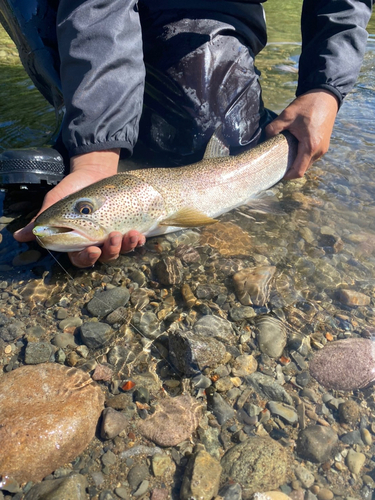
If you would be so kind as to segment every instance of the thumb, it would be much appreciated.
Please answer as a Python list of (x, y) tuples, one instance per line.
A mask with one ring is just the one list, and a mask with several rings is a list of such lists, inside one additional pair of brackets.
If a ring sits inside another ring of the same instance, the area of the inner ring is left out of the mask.
[(265, 131), (267, 138), (273, 137), (277, 135), (284, 130), (285, 130), (285, 122), (277, 118), (274, 120), (269, 124), (265, 127)]
[(30, 241), (35, 239), (35, 237), (32, 232), (32, 231), (34, 227), (34, 219), (33, 220), (23, 228), (18, 230), (13, 233), (13, 237), (19, 242), (25, 242)]

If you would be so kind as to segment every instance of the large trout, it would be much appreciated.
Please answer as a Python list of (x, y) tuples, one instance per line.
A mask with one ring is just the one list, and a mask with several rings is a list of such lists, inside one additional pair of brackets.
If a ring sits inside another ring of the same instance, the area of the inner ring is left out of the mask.
[(204, 157), (201, 161), (187, 166), (175, 168), (150, 168), (121, 173), (102, 180), (64, 198), (38, 216), (33, 232), (37, 237), (40, 244), (48, 249), (62, 251), (76, 251), (92, 245), (101, 245), (105, 240), (111, 231), (120, 231), (123, 235), (133, 228), (147, 236), (154, 236), (189, 227), (195, 227), (214, 223), (216, 217), (234, 208), (247, 203), (259, 193), (273, 186), (283, 177), (295, 158), (297, 149), (297, 140), (287, 132), (274, 137), (251, 149), (234, 156), (222, 156), (224, 149), (217, 135), (213, 136), (209, 143)]

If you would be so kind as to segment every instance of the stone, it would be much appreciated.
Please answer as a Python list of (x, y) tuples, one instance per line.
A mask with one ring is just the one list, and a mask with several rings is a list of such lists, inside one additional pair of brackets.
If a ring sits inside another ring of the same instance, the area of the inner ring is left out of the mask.
[(111, 367), (107, 365), (103, 364), (97, 364), (95, 368), (94, 372), (92, 375), (93, 380), (97, 381), (101, 380), (107, 382), (111, 381), (113, 375), (113, 371)]
[(339, 405), (339, 418), (341, 423), (353, 424), (359, 421), (361, 414), (359, 405), (353, 400), (349, 399)]
[(219, 496), (220, 496), (225, 500), (242, 500), (242, 490), (241, 486), (237, 483), (233, 484), (229, 484), (222, 487), (219, 492)]
[(128, 419), (126, 415), (109, 407), (104, 410), (102, 414), (101, 433), (101, 437), (104, 439), (112, 439), (122, 432), (124, 430), (125, 430), (128, 424)]
[(223, 483), (231, 480), (242, 485), (243, 500), (249, 500), (255, 492), (275, 489), (287, 482), (289, 476), (290, 458), (286, 449), (277, 442), (268, 437), (255, 436), (229, 449), (222, 458), (221, 463), (223, 470), (221, 479)]
[(167, 489), (163, 488), (155, 488), (152, 492), (151, 496), (151, 500), (167, 500), (169, 496), (168, 493)]
[(143, 312), (139, 311), (134, 313), (132, 319), (132, 323), (136, 329), (140, 331), (144, 336), (150, 339), (155, 339), (165, 330), (163, 321), (162, 323), (153, 312), (149, 311)]
[(93, 298), (89, 301), (87, 305), (87, 309), (91, 315), (97, 317), (102, 318), (106, 316), (113, 311), (119, 307), (124, 306), (128, 301), (130, 297), (130, 294), (127, 288), (123, 287), (117, 287), (110, 289), (96, 292)]
[(28, 342), (25, 351), (25, 364), (30, 365), (35, 365), (48, 362), (50, 359), (52, 352), (52, 348), (50, 342)]
[(84, 344), (91, 349), (95, 350), (107, 344), (113, 337), (114, 333), (111, 327), (107, 324), (99, 322), (85, 322), (81, 327), (81, 338)]
[(173, 257), (165, 257), (156, 264), (154, 270), (156, 274), (158, 280), (161, 284), (165, 285), (169, 285), (180, 284), (183, 278), (183, 266), (179, 258)]
[(230, 315), (231, 319), (235, 322), (239, 322), (247, 320), (254, 318), (257, 314), (253, 308), (249, 306), (242, 306), (238, 307), (232, 307), (230, 310)]
[(152, 456), (152, 469), (154, 476), (159, 477), (163, 476), (172, 466), (173, 464), (172, 459), (167, 455), (156, 454)]
[(307, 489), (311, 487), (314, 484), (315, 480), (314, 474), (301, 465), (298, 464), (295, 468), (294, 471), (296, 476), (299, 480), (302, 486), (302, 487)]
[(207, 409), (211, 411), (216, 418), (219, 424), (222, 425), (228, 420), (234, 417), (235, 412), (231, 406), (218, 394), (214, 391), (213, 387), (206, 388), (207, 404)]
[(268, 407), (271, 412), (271, 414), (276, 415), (280, 417), (285, 421), (290, 424), (294, 424), (294, 423), (298, 422), (298, 415), (293, 406), (278, 402), (272, 401), (268, 402)]
[(81, 318), (77, 317), (68, 317), (59, 322), (59, 328), (63, 331), (68, 328), (76, 328), (81, 326), (83, 322)]
[(84, 450), (94, 436), (97, 423), (103, 407), (104, 396), (101, 390), (85, 372), (54, 363), (24, 366), (0, 377), (0, 440), (2, 448), (0, 456), (0, 474), (12, 477), (19, 482), (39, 481), (62, 465), (71, 461)]
[(182, 395), (174, 398), (167, 398), (160, 401), (156, 408), (155, 413), (144, 420), (139, 421), (138, 426), (138, 430), (143, 436), (161, 446), (174, 446), (186, 439), (189, 439), (197, 427), (200, 419), (202, 409), (200, 403), (187, 395)]
[(373, 347), (373, 341), (369, 339), (359, 338), (348, 338), (350, 339), (340, 340), (326, 344), (324, 348), (317, 352), (312, 359), (309, 366), (310, 373), (320, 384), (329, 389), (348, 391), (365, 388), (374, 383), (375, 377), (375, 353)]
[(283, 323), (276, 318), (269, 316), (261, 316), (256, 320), (256, 324), (258, 332), (257, 338), (260, 351), (272, 358), (279, 358), (282, 354), (287, 341), (286, 329)]
[(346, 459), (346, 463), (350, 472), (354, 474), (359, 475), (362, 468), (365, 462), (366, 458), (366, 457), (363, 453), (357, 452), (352, 449), (351, 448), (348, 452)]
[(199, 253), (198, 252), (194, 247), (186, 245), (180, 245), (176, 248), (175, 252), (175, 256), (180, 259), (183, 263), (187, 264), (191, 264), (197, 262), (199, 262), (201, 258)]
[(323, 463), (331, 458), (338, 442), (338, 437), (336, 432), (331, 428), (318, 425), (312, 425), (300, 431), (297, 442), (297, 453), (301, 457), (316, 463)]
[(291, 405), (293, 404), (292, 399), (282, 386), (271, 377), (258, 372), (253, 374), (246, 377), (247, 383), (251, 385), (261, 397), (265, 399), (270, 400), (281, 402)]
[(63, 349), (67, 348), (69, 346), (73, 347), (73, 348), (77, 346), (77, 344), (73, 335), (69, 333), (60, 333), (54, 336), (51, 342), (51, 344), (52, 344), (57, 347)]
[(235, 333), (232, 324), (228, 320), (212, 315), (206, 315), (201, 318), (195, 323), (193, 328), (195, 333), (200, 336), (211, 337), (215, 338), (216, 340), (229, 342), (235, 339)]
[(180, 500), (190, 500), (193, 498), (198, 498), (201, 500), (210, 500), (217, 494), (219, 489), (220, 475), (222, 469), (219, 462), (203, 449), (201, 449), (193, 454), (190, 458), (184, 474), (180, 495)]
[(212, 337), (203, 337), (190, 331), (182, 331), (179, 330), (169, 333), (169, 352), (173, 363), (179, 370), (187, 375), (194, 375), (206, 369), (212, 369), (221, 363), (225, 360), (226, 350), (224, 344)]
[(149, 486), (149, 481), (144, 479), (135, 492), (133, 492), (133, 497), (140, 497), (144, 495), (147, 491)]
[(128, 473), (127, 478), (129, 485), (132, 490), (136, 490), (141, 483), (149, 477), (149, 469), (147, 465), (143, 464), (139, 465), (137, 465), (131, 468)]
[(47, 480), (32, 487), (29, 492), (25, 496), (25, 500), (59, 500), (63, 499), (76, 500), (86, 500), (87, 496), (86, 491), (88, 484), (86, 479), (83, 475), (77, 474), (57, 479)]
[(240, 271), (233, 276), (234, 285), (238, 299), (242, 305), (247, 306), (249, 305), (264, 306), (267, 302), (269, 298), (270, 284), (276, 270), (276, 266), (260, 266), (255, 268), (246, 268)]
[(352, 307), (363, 306), (368, 306), (371, 302), (371, 298), (363, 293), (358, 292), (354, 290), (341, 289), (339, 292), (339, 301), (345, 305)]
[(257, 371), (258, 364), (256, 360), (253, 355), (244, 354), (239, 356), (234, 360), (233, 365), (232, 372), (233, 376), (238, 377), (243, 377), (247, 375), (251, 375), (253, 373)]
[(107, 467), (109, 467), (115, 464), (116, 462), (116, 455), (110, 450), (106, 451), (101, 457), (102, 464)]

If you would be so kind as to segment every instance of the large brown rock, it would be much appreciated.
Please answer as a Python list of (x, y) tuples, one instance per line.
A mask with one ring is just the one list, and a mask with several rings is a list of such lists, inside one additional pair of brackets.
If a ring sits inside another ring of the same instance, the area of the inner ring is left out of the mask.
[(24, 366), (9, 373), (0, 378), (0, 475), (11, 477), (21, 483), (28, 481), (39, 481), (59, 467), (72, 460), (85, 449), (94, 436), (96, 427), (104, 402), (104, 396), (99, 386), (94, 383), (88, 374), (80, 370), (52, 363), (33, 366)]

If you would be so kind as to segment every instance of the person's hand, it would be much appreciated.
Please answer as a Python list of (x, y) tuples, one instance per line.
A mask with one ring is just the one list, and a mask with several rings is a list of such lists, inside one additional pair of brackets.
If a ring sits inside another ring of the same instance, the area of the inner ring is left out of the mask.
[[(71, 161), (71, 173), (64, 178), (61, 182), (47, 193), (45, 197), (39, 214), (58, 201), (68, 195), (104, 178), (108, 177), (117, 173), (119, 153), (118, 150), (105, 151), (90, 153), (74, 157)], [(99, 258), (103, 263), (115, 259), (122, 253), (131, 252), (135, 247), (145, 244), (145, 237), (137, 231), (133, 230), (123, 236), (118, 232), (112, 232), (101, 249), (95, 246), (91, 246), (79, 252), (69, 252), (69, 257), (72, 263), (78, 267), (88, 267), (94, 265)], [(26, 227), (14, 233), (15, 239), (20, 242), (25, 242), (36, 239), (32, 232), (36, 216)]]
[(299, 140), (297, 156), (284, 178), (287, 179), (299, 178), (303, 176), (312, 163), (325, 154), (328, 150), (331, 136), (335, 120), (338, 110), (338, 101), (334, 94), (326, 90), (317, 89), (308, 92), (298, 97), (272, 122), (265, 129), (267, 137), (272, 137), (285, 130), (289, 131)]

